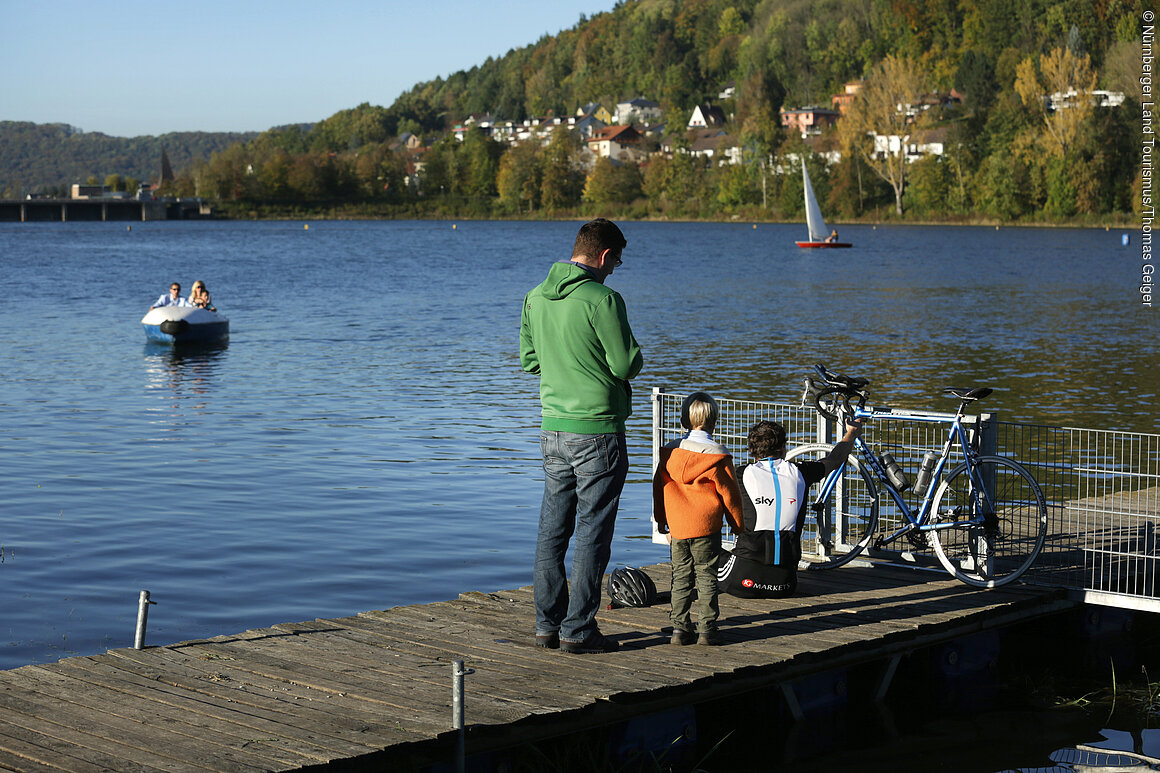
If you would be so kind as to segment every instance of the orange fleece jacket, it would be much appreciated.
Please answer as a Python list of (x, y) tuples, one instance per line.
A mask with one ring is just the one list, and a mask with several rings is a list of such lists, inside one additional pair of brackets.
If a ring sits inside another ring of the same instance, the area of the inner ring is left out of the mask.
[(712, 535), (722, 528), (724, 515), (735, 532), (744, 531), (741, 497), (731, 456), (727, 454), (705, 453), (678, 448), (662, 448), (658, 469), (653, 480), (654, 518), (661, 527), (667, 526), (673, 539), (687, 539)]

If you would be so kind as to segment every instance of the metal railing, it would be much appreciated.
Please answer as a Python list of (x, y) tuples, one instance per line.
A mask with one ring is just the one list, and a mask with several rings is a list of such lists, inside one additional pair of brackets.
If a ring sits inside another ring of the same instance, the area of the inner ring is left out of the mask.
[[(1038, 479), (1048, 505), (1049, 529), (1046, 544), (1036, 562), (1022, 578), (1024, 582), (1071, 589), (1087, 602), (1160, 612), (1160, 583), (1158, 579), (1157, 523), (1160, 519), (1160, 435), (1000, 422), (992, 413), (976, 416), (972, 432), (979, 433), (980, 450), (1017, 459)], [(833, 442), (835, 429), (810, 406), (716, 398), (721, 411), (714, 438), (729, 449), (739, 467), (749, 462), (746, 439), (749, 428), (761, 419), (776, 420), (786, 428), (789, 447), (812, 442)], [(897, 411), (900, 420), (875, 421), (866, 425), (862, 437), (875, 454), (891, 453), (913, 480), (924, 452), (941, 448), (946, 436), (946, 425), (905, 422), (905, 411)], [(685, 394), (670, 393), (661, 388), (653, 389), (652, 433), (654, 470), (662, 445), (683, 435), (679, 413)], [(930, 550), (919, 550), (904, 542), (905, 548), (872, 552), (875, 558), (937, 566)], [(903, 517), (890, 497), (880, 496), (879, 533), (889, 533), (903, 524)], [(803, 555), (817, 551), (807, 532), (802, 543)]]

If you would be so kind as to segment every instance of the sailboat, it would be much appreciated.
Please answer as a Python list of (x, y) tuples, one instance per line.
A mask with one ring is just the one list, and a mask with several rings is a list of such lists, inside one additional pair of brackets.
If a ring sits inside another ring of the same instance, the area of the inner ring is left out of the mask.
[(847, 242), (827, 241), (831, 231), (824, 220), (811, 184), (804, 158), (802, 159), (805, 205), (809, 237), (808, 241), (795, 241), (796, 245), (800, 248), (848, 248), (853, 245)]

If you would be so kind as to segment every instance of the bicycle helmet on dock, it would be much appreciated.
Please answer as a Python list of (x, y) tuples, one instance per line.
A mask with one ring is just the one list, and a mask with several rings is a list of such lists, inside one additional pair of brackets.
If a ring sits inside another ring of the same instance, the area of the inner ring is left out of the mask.
[(618, 567), (610, 574), (607, 585), (608, 593), (614, 606), (625, 607), (646, 607), (655, 603), (657, 596), (656, 586), (652, 579), (642, 570), (632, 567)]

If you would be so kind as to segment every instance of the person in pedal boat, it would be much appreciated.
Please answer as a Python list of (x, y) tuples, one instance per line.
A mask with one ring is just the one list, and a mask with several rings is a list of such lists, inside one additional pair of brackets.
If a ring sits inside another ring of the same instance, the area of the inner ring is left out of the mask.
[(175, 282), (171, 285), (169, 294), (162, 294), (150, 307), (150, 309), (168, 306), (175, 306), (182, 307), (192, 305), (185, 299), (180, 296), (181, 285)]

